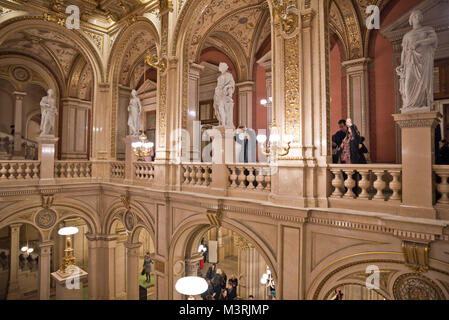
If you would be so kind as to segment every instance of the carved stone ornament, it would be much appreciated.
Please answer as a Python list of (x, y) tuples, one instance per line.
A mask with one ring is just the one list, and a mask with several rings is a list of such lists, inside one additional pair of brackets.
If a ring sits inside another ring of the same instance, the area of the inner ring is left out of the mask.
[(124, 224), (127, 230), (128, 231), (132, 231), (134, 228), (136, 221), (134, 214), (129, 210), (124, 214)]
[(426, 277), (419, 274), (404, 274), (399, 277), (395, 282), (393, 288), (393, 292), (395, 300), (444, 300), (445, 298), (441, 288), (435, 283), (430, 279)]
[(44, 208), (37, 213), (35, 217), (35, 222), (38, 227), (42, 229), (48, 229), (52, 227), (56, 223), (57, 215), (55, 211), (53, 210), (48, 208)]

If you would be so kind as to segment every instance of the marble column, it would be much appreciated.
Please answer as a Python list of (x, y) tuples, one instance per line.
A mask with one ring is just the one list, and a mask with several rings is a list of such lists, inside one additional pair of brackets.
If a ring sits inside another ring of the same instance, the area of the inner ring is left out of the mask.
[(360, 131), (362, 136), (365, 137), (365, 144), (370, 151), (370, 144), (369, 111), (369, 71), (368, 69), (371, 59), (367, 58), (361, 58), (359, 59), (351, 60), (343, 62), (342, 65), (346, 70), (347, 84), (348, 117), (351, 118)]
[(217, 238), (218, 244), (218, 261), (221, 262), (225, 260), (225, 253), (223, 241), (223, 230), (220, 226), (220, 228), (218, 228), (218, 234)]
[(99, 299), (99, 294), (98, 289), (99, 283), (102, 279), (99, 279), (99, 271), (98, 269), (100, 261), (100, 245), (98, 240), (95, 235), (86, 234), (86, 238), (88, 239), (88, 300), (95, 300)]
[(51, 260), (51, 253), (55, 243), (52, 241), (46, 241), (39, 244), (40, 249), (39, 264), (39, 281), (38, 285), (39, 299), (42, 300), (50, 300), (50, 282)]
[(264, 288), (260, 281), (261, 276), (264, 272), (265, 264), (262, 258), (253, 245), (246, 240), (238, 236), (235, 240), (235, 244), (238, 248), (238, 270), (239, 276), (242, 276), (242, 280), (239, 286), (239, 296), (244, 299), (247, 299), (249, 295), (253, 295), (257, 299), (264, 299)]
[(189, 154), (188, 155), (190, 160), (194, 162), (201, 162), (201, 129), (199, 125), (194, 123), (199, 120), (199, 99), (200, 73), (204, 70), (204, 66), (193, 63), (191, 63), (189, 70), (189, 83), (188, 88), (189, 92), (188, 99), (187, 130), (190, 136)]
[(23, 119), (23, 100), (26, 95), (26, 92), (12, 92), (15, 97), (14, 128), (14, 158), (24, 158), (24, 154), (22, 151), (22, 147), (23, 125), (22, 127)]
[(239, 113), (239, 125), (243, 125), (249, 128), (253, 128), (253, 119), (252, 115), (253, 107), (253, 100), (254, 82), (250, 81), (247, 81), (236, 84), (236, 86), (238, 89)]
[(10, 277), (9, 282), (7, 300), (16, 300), (21, 298), (21, 296), (18, 278), (19, 260), (20, 248), (20, 229), (23, 224), (14, 224), (10, 226), (11, 237), (10, 258)]
[[(265, 107), (267, 108), (267, 125), (266, 129), (267, 134), (269, 132), (269, 128), (271, 128), (272, 122), (272, 99), (273, 95), (272, 90), (272, 66), (271, 51), (270, 51), (257, 61), (257, 62), (260, 66), (264, 68), (266, 76), (266, 86), (267, 98), (266, 96), (267, 103)], [(260, 102), (256, 101), (256, 104)]]
[(127, 290), (128, 300), (139, 300), (139, 248), (143, 245), (140, 243), (126, 243), (125, 246), (127, 250)]

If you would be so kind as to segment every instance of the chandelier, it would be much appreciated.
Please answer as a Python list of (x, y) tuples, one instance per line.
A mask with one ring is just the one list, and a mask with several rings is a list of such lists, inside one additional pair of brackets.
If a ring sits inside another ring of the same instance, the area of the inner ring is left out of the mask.
[(137, 142), (132, 143), (133, 152), (139, 159), (143, 159), (151, 155), (152, 149), (155, 145), (151, 142), (147, 142), (147, 137), (143, 132), (142, 134), (139, 138), (139, 141)]

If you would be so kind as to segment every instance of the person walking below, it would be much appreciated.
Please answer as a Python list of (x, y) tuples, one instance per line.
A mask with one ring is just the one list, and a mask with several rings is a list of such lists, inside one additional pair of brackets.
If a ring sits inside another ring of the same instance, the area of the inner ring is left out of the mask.
[(146, 282), (148, 282), (148, 284), (151, 280), (151, 276), (153, 260), (152, 260), (149, 252), (147, 252), (144, 258), (143, 270), (145, 275), (146, 275)]

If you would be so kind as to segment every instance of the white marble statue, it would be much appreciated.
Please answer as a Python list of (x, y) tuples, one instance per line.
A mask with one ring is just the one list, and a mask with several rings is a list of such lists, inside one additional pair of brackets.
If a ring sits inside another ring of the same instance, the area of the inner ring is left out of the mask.
[(401, 60), (401, 65), (396, 70), (400, 78), (400, 91), (403, 102), (402, 113), (431, 111), (433, 101), (433, 85), (434, 59), (435, 53), (438, 43), (438, 39), (434, 28), (427, 26), (422, 26), (423, 16), (422, 11), (416, 10), (410, 14), (409, 23), (414, 28), (404, 36), (402, 44), (403, 48)]
[(41, 100), (40, 104), (41, 110), (41, 116), (40, 135), (41, 137), (46, 136), (54, 136), (54, 128), (55, 118), (58, 113), (56, 106), (56, 102), (53, 90), (49, 89), (47, 92), (47, 96), (44, 96)]
[(140, 134), (142, 123), (141, 115), (142, 111), (142, 107), (140, 99), (137, 96), (137, 91), (132, 89), (130, 102), (128, 108), (129, 117), (128, 120), (129, 131), (129, 135), (132, 136), (136, 137), (140, 135)]
[(219, 70), (221, 74), (218, 78), (214, 96), (214, 108), (215, 114), (218, 120), (220, 125), (226, 128), (230, 128), (234, 129), (233, 117), (234, 105), (233, 96), (235, 88), (235, 82), (232, 75), (228, 70), (228, 65), (223, 62), (219, 64)]

